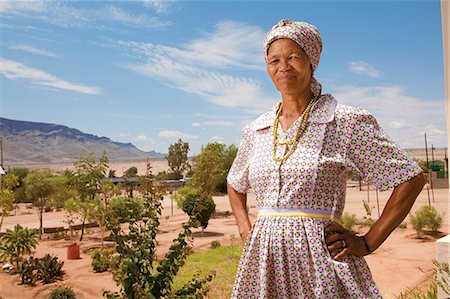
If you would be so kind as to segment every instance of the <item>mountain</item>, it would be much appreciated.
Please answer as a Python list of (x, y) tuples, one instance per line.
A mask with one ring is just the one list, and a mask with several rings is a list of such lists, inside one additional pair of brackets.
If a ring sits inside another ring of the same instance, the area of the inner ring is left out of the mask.
[(144, 158), (161, 158), (166, 155), (154, 151), (146, 152), (140, 150), (130, 143), (122, 143), (113, 141), (106, 137), (99, 137), (95, 135), (84, 133), (76, 129), (61, 125), (13, 120), (0, 117), (0, 135), (3, 145), (3, 153), (4, 165), (74, 162), (79, 158), (81, 151), (89, 152), (94, 151), (98, 156), (105, 150), (110, 160), (120, 160)]

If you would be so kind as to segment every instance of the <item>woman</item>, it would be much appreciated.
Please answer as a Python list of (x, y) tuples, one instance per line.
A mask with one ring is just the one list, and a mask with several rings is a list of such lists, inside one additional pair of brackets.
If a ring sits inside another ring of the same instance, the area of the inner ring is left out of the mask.
[[(321, 86), (313, 76), (319, 62), (322, 45), (321, 37), (316, 27), (306, 23), (282, 20), (269, 31), (264, 42), (264, 50), (268, 73), (282, 97), (281, 102), (243, 129), (239, 151), (227, 178), (230, 203), (237, 222), (240, 235), (245, 244), (231, 298), (382, 298), (363, 257), (375, 251), (407, 215), (424, 184), (420, 169), (379, 127), (374, 117), (363, 110), (337, 104), (335, 99), (329, 94), (321, 94)], [(394, 189), (381, 216), (364, 236), (358, 236), (338, 224), (344, 208), (347, 173), (352, 168), (380, 190)], [(259, 208), (259, 215), (252, 227), (246, 209), (246, 193), (249, 188), (253, 189)]]

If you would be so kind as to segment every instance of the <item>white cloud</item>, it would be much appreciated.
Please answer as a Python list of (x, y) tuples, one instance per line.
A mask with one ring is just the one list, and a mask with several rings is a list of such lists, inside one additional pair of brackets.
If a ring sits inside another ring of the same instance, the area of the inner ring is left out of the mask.
[(129, 133), (119, 133), (119, 135), (118, 133), (119, 137), (129, 137), (130, 136)]
[(403, 120), (394, 120), (389, 123), (389, 127), (395, 129), (408, 129), (412, 128), (412, 126), (408, 124)]
[(166, 130), (162, 130), (164, 131), (160, 131), (158, 134), (159, 137), (170, 138), (193, 139), (197, 139), (200, 138), (196, 135), (192, 135), (175, 130), (176, 131)]
[(160, 0), (144, 0), (141, 2), (143, 2), (145, 6), (153, 8), (157, 13), (160, 13), (167, 12), (171, 6), (173, 2), (174, 1)]
[(147, 140), (147, 137), (144, 135), (137, 135), (134, 140), (137, 141), (143, 141)]
[(106, 19), (110, 18), (112, 20), (120, 22), (132, 26), (145, 28), (144, 27), (158, 28), (156, 27), (165, 27), (171, 23), (167, 21), (161, 21), (160, 19), (143, 14), (139, 15), (134, 15), (129, 13), (118, 7), (110, 5), (105, 10), (105, 14), (100, 14)]
[(219, 121), (214, 121), (196, 122), (192, 123), (193, 128), (194, 127), (209, 126), (231, 127), (235, 127), (236, 125), (236, 123), (228, 121), (218, 120)]
[(7, 0), (3, 0), (1, 1), (0, 2), (0, 12), (10, 12), (15, 13), (27, 11), (34, 12), (41, 12), (45, 11), (46, 5), (45, 1), (41, 0), (29, 1), (21, 1)]
[(371, 77), (377, 78), (381, 76), (381, 73), (368, 63), (361, 61), (356, 61), (354, 62), (350, 62), (349, 66), (349, 70), (354, 73), (359, 74), (367, 75)]
[(107, 21), (118, 22), (132, 27), (153, 28), (164, 27), (170, 25), (170, 21), (164, 21), (156, 17), (149, 16), (148, 14), (133, 14), (125, 11), (117, 6), (109, 5), (103, 7), (86, 9), (84, 8), (76, 7), (77, 3), (66, 2), (37, 0), (31, 1), (14, 1), (2, 0), (0, 3), (0, 15), (12, 17), (18, 17), (42, 20), (48, 23), (65, 28), (97, 28), (98, 21)]
[(376, 117), (381, 127), (397, 142), (403, 147), (408, 148), (422, 146), (424, 132), (430, 136), (429, 143), (433, 143), (437, 146), (446, 146), (446, 134), (445, 130), (446, 126), (444, 100), (432, 99), (423, 99), (407, 95), (403, 87), (397, 86), (372, 86), (368, 87), (348, 86), (333, 87), (332, 93), (335, 98), (341, 103), (356, 107), (362, 107), (368, 111)]
[(15, 44), (17, 45), (12, 45), (9, 47), (10, 49), (19, 50), (33, 54), (43, 56), (53, 57), (57, 57), (59, 56), (54, 53), (46, 50), (36, 48), (32, 46), (20, 44)]
[(121, 64), (123, 67), (137, 73), (162, 82), (168, 86), (201, 96), (204, 100), (223, 107), (238, 107), (256, 113), (263, 112), (273, 104), (273, 95), (268, 95), (262, 90), (260, 82), (251, 78), (231, 75), (227, 73), (227, 69), (240, 70), (264, 70), (264, 64), (260, 49), (263, 32), (260, 28), (232, 21), (224, 21), (217, 24), (212, 32), (206, 33), (202, 39), (196, 39), (179, 48), (147, 43), (129, 42), (118, 42), (119, 46), (125, 49), (135, 61)]
[(26, 80), (31, 81), (32, 84), (50, 87), (61, 90), (66, 90), (73, 91), (86, 94), (101, 94), (101, 89), (97, 87), (92, 87), (84, 85), (72, 83), (58, 78), (41, 70), (36, 69), (28, 67), (21, 63), (10, 60), (4, 59), (0, 59), (0, 72), (7, 78), (11, 80)]

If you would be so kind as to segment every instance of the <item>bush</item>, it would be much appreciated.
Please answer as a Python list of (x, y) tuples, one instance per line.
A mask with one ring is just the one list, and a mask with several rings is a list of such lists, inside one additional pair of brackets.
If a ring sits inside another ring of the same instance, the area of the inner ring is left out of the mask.
[(111, 213), (111, 218), (120, 223), (130, 222), (131, 218), (133, 218), (136, 220), (141, 220), (136, 218), (141, 214), (143, 210), (143, 206), (142, 199), (138, 198), (121, 197), (117, 197), (110, 201), (109, 206)]
[(211, 244), (210, 248), (214, 249), (217, 248), (221, 247), (221, 245), (220, 241), (216, 240), (215, 240), (211, 242)]
[(75, 293), (72, 288), (64, 285), (60, 285), (53, 289), (52, 290), (49, 294), (47, 298), (48, 299), (75, 299), (76, 297)]
[(115, 251), (112, 247), (111, 249), (96, 249), (92, 252), (91, 256), (92, 262), (91, 260), (91, 265), (95, 273), (96, 272), (104, 272), (108, 270), (111, 266), (111, 262), (113, 253), (115, 253)]
[(353, 230), (352, 229), (357, 223), (357, 219), (355, 214), (350, 214), (346, 212), (345, 212), (342, 217), (341, 220), (343, 227), (349, 230)]
[(64, 271), (62, 271), (63, 261), (59, 262), (57, 257), (48, 254), (41, 258), (37, 258), (31, 257), (27, 260), (25, 260), (19, 268), (19, 272), (21, 279), (22, 284), (33, 285), (39, 280), (46, 284), (53, 282), (58, 279), (62, 278)]
[(38, 259), (37, 267), (37, 271), (38, 279), (40, 280), (45, 284), (50, 283), (62, 278), (64, 272), (62, 269), (64, 261), (58, 261), (58, 256), (51, 256), (50, 254), (46, 254), (42, 259)]
[(38, 279), (37, 270), (37, 265), (38, 259), (33, 259), (35, 258), (31, 257), (27, 260), (24, 260), (20, 267), (19, 268), (18, 272), (21, 278), (21, 283), (29, 285), (34, 286), (37, 279)]
[(375, 207), (376, 206), (371, 206), (368, 204), (370, 203), (363, 200), (363, 204), (366, 214), (367, 215), (363, 217), (364, 220), (362, 224), (367, 226), (371, 226), (374, 222), (374, 221), (372, 218), (372, 214)]
[[(212, 276), (208, 276), (203, 279), (195, 279), (177, 291), (172, 290), (173, 281), (179, 270), (185, 263), (186, 256), (185, 251), (191, 236), (191, 228), (195, 225), (191, 219), (188, 223), (183, 224), (183, 229), (173, 242), (163, 259), (156, 263), (156, 236), (159, 225), (159, 220), (162, 210), (162, 196), (154, 189), (148, 189), (143, 202), (144, 208), (139, 216), (131, 219), (126, 232), (116, 221), (108, 224), (112, 238), (116, 244), (117, 261), (113, 263), (113, 277), (121, 288), (120, 292), (103, 291), (103, 295), (108, 298), (172, 298), (176, 295), (185, 296), (179, 298), (193, 298), (199, 292), (207, 282), (211, 281)], [(137, 217), (143, 221), (135, 221)]]
[(209, 219), (214, 212), (216, 206), (211, 196), (202, 195), (202, 196), (196, 198), (190, 197), (185, 200), (183, 204), (183, 211), (187, 213), (191, 218), (195, 219), (195, 221), (199, 223), (203, 230), (207, 227)]
[(0, 242), (0, 261), (7, 262), (11, 262), (18, 268), (23, 256), (27, 254), (30, 254), (33, 249), (35, 249), (38, 243), (37, 239), (37, 235), (31, 229), (22, 227), (22, 226), (18, 224), (12, 229), (7, 229), (5, 234), (1, 237)]
[(201, 197), (202, 192), (200, 188), (190, 187), (191, 186), (186, 186), (177, 190), (177, 192), (173, 193), (171, 197), (176, 201), (177, 205), (180, 209), (183, 209), (183, 204), (186, 199), (199, 198)]
[(416, 211), (414, 215), (412, 213), (410, 216), (410, 220), (413, 227), (416, 231), (419, 238), (423, 236), (424, 232), (424, 228), (428, 228), (434, 233), (438, 231), (442, 224), (443, 218), (441, 214), (440, 216), (435, 208), (427, 205), (423, 205), (420, 209)]

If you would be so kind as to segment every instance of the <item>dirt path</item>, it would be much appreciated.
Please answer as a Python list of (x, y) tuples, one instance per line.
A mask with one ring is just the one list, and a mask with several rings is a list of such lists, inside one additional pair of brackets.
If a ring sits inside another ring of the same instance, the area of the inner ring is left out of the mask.
[[(394, 294), (398, 295), (402, 291), (419, 286), (426, 286), (429, 282), (434, 267), (431, 261), (435, 256), (435, 240), (421, 240), (415, 239), (415, 234), (409, 224), (407, 229), (396, 229), (387, 241), (373, 254), (367, 257), (368, 262), (378, 286), (386, 298), (395, 298)], [(90, 250), (100, 246), (98, 228), (88, 229), (84, 240), (81, 244), (81, 259), (75, 260), (67, 260), (67, 247), (74, 241), (68, 240), (44, 240), (40, 242), (34, 256), (42, 256), (48, 253), (56, 255), (65, 263), (63, 268), (66, 273), (64, 277), (64, 282), (73, 287), (79, 299), (91, 299), (102, 298), (102, 290), (109, 290), (113, 291), (118, 289), (113, 281), (110, 273), (94, 273), (90, 266)], [(199, 230), (194, 232), (194, 252), (207, 250), (213, 240), (219, 240), (222, 245), (229, 244), (232, 236), (238, 237), (234, 219), (230, 217), (211, 220), (205, 234), (201, 235)], [(4, 299), (18, 298), (25, 299), (43, 299), (56, 284), (40, 285), (33, 287), (19, 285), (20, 276), (16, 275), (12, 276), (6, 273), (0, 273), (0, 296)], [(178, 233), (181, 223), (187, 221), (187, 216), (175, 206), (172, 215), (170, 198), (166, 197), (163, 204), (164, 210), (161, 219), (160, 233), (156, 236), (159, 243), (158, 255), (162, 256)], [(361, 200), (367, 200), (367, 192), (349, 188), (347, 192), (347, 202), (346, 211), (356, 214), (359, 219), (366, 215)], [(16, 216), (6, 217), (4, 225), (4, 229), (13, 227), (17, 223), (31, 227), (38, 227), (37, 217), (34, 210), (29, 210), (22, 208)], [(449, 233), (449, 189), (444, 190), (434, 190), (435, 203), (431, 203), (442, 213), (445, 213), (444, 224), (441, 230)], [(67, 226), (63, 212), (44, 213), (44, 226)], [(217, 206), (217, 210), (222, 212), (230, 210), (227, 198), (223, 196), (214, 198)], [(423, 205), (429, 203), (426, 188), (420, 195), (412, 211)], [(372, 218), (377, 219), (376, 191), (370, 191), (369, 196), (370, 203), (374, 208)], [(254, 196), (249, 195), (249, 203), (251, 219), (255, 219), (257, 212)], [(384, 192), (377, 195), (382, 209), (390, 193)], [(359, 232), (364, 232), (367, 228), (362, 227)], [(209, 298), (215, 298), (212, 290)], [(26, 212), (32, 214), (22, 214)]]

